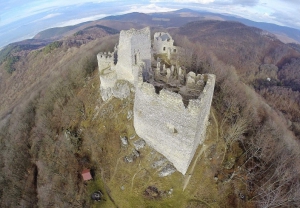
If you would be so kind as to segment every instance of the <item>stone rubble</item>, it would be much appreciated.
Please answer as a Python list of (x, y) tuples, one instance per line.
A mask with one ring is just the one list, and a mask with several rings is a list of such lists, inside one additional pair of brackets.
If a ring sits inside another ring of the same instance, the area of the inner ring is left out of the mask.
[(165, 177), (170, 175), (176, 171), (176, 169), (173, 165), (169, 164), (167, 164), (159, 173), (159, 177)]
[(141, 149), (145, 147), (146, 143), (143, 139), (138, 139), (140, 140), (137, 140), (134, 142), (133, 143), (134, 146), (136, 150), (137, 150)]

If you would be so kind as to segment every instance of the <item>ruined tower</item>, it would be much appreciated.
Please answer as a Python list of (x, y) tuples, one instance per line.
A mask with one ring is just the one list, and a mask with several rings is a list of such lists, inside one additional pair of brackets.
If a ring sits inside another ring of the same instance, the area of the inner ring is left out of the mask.
[(151, 51), (150, 30), (148, 26), (145, 29), (139, 30), (132, 29), (130, 30), (120, 32), (120, 36), (118, 50), (118, 59), (116, 69), (118, 79), (123, 79), (128, 81), (134, 84), (134, 80), (136, 80), (138, 76), (138, 69), (135, 67), (143, 61), (145, 70), (149, 69), (151, 65)]

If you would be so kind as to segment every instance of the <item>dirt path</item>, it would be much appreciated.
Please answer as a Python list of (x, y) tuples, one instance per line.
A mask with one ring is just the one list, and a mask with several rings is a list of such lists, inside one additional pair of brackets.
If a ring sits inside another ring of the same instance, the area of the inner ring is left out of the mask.
[(116, 173), (120, 159), (124, 158), (123, 157), (122, 155), (121, 157), (119, 157), (115, 166), (114, 171), (110, 180), (111, 180), (111, 182), (114, 177)]
[[(194, 171), (194, 169), (199, 158), (208, 147), (204, 143), (201, 149), (198, 153), (195, 160), (194, 161), (192, 166), (188, 173), (185, 175), (184, 180), (183, 191), (184, 191), (189, 183), (191, 177)], [(217, 141), (215, 142), (218, 142), (219, 138), (219, 128), (217, 120), (213, 111), (212, 109), (211, 113), (214, 123), (216, 128), (215, 128), (217, 132), (216, 133), (217, 137), (216, 139)]]
[(216, 127), (216, 129), (217, 133), (216, 131), (217, 137), (217, 142), (216, 140), (217, 144), (219, 140), (219, 128), (218, 123), (213, 110), (212, 109), (211, 114), (213, 119)]
[(131, 193), (133, 189), (134, 180), (137, 174), (142, 170), (144, 169), (140, 168), (133, 176), (131, 182)]
[(107, 194), (112, 203), (114, 204), (116, 208), (118, 208), (117, 204), (116, 203), (113, 199), (110, 193), (110, 190), (107, 185), (105, 181), (104, 174), (103, 175), (103, 171), (100, 167), (101, 174), (101, 178), (103, 182), (104, 187)]
[(199, 158), (207, 148), (207, 146), (203, 144), (202, 148), (201, 149), (198, 153), (195, 160), (194, 161), (192, 166), (188, 173), (185, 176), (184, 181), (183, 192), (189, 183), (191, 177), (194, 171), (194, 169)]

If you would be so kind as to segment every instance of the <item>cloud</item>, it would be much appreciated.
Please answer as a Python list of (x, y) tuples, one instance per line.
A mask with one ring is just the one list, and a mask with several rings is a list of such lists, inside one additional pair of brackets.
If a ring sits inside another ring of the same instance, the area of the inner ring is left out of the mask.
[(157, 5), (172, 8), (177, 8), (179, 9), (183, 7), (192, 9), (196, 10), (200, 10), (218, 13), (223, 13), (233, 15), (235, 15), (255, 21), (262, 22), (267, 22), (276, 24), (280, 25), (284, 25), (300, 29), (299, 21), (300, 7), (300, 0), (239, 0), (187, 0), (185, 1), (181, 0), (150, 0), (152, 3), (156, 2)]
[(43, 17), (30, 22), (31, 23), (35, 23), (40, 21), (44, 21), (45, 20), (50, 19), (57, 16), (63, 15), (63, 13), (51, 13), (53, 14), (49, 14)]
[(272, 22), (281, 25), (297, 28), (299, 29), (300, 27), (298, 15), (300, 12), (300, 8), (299, 10), (300, 5), (300, 1), (290, 0), (272, 0), (272, 3), (268, 0), (260, 0), (261, 2), (258, 7), (257, 6), (259, 12), (262, 13), (263, 9), (269, 15), (267, 15), (263, 18), (261, 18), (261, 21)]
[(254, 6), (258, 4), (259, 2), (259, 0), (232, 0), (232, 4), (234, 4), (246, 6)]
[(166, 7), (162, 7), (158, 6), (155, 4), (151, 4), (147, 5), (134, 5), (129, 7), (131, 8), (127, 11), (123, 13), (137, 12), (146, 13), (163, 12), (167, 12), (176, 10), (177, 9)]
[(216, 0), (187, 0), (183, 2), (182, 0), (175, 0), (176, 2), (185, 3), (187, 2), (192, 3), (193, 3), (208, 4), (213, 2)]
[(52, 27), (62, 27), (67, 26), (74, 25), (84, 22), (97, 20), (102, 18), (108, 15), (102, 14), (100, 15), (96, 15), (88, 17), (75, 19), (70, 20), (59, 23)]
[(216, 0), (214, 1), (213, 1), (211, 5), (215, 6), (230, 5), (248, 6), (254, 6), (260, 3), (260, 0)]
[(0, 12), (1, 22), (0, 26), (8, 25), (9, 24), (33, 15), (38, 14), (43, 12), (52, 11), (58, 8), (76, 5), (81, 5), (87, 3), (97, 3), (110, 2), (114, 2), (117, 0), (62, 0), (33, 0), (29, 1), (21, 0), (12, 0), (1, 3), (3, 2), (1, 0), (0, 4)]
[[(185, 1), (179, 0), (174, 0), (174, 2), (179, 3), (185, 4), (188, 3), (195, 3), (204, 4), (208, 4), (213, 2), (216, 0), (183, 0)], [(170, 2), (170, 0), (150, 0), (150, 2), (154, 3), (163, 2)]]
[(57, 16), (61, 15), (63, 13), (52, 13), (54, 14), (49, 14), (40, 19), (39, 20), (39, 21), (49, 19), (54, 17)]
[(274, 11), (269, 17), (277, 21), (280, 21), (280, 24), (287, 26), (293, 27), (300, 28), (300, 22), (298, 18), (295, 18), (294, 13), (285, 12), (281, 11)]

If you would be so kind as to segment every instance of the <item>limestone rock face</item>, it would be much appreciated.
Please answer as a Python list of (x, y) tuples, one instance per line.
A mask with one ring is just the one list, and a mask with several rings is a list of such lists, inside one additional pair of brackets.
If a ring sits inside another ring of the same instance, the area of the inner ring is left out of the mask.
[(118, 83), (113, 86), (115, 87), (109, 88), (105, 88), (107, 89), (101, 88), (100, 87), (101, 95), (101, 96), (104, 101), (108, 100), (111, 96), (118, 98), (123, 99), (127, 98), (130, 94), (130, 88), (128, 83), (124, 82), (118, 82)]
[(160, 177), (164, 177), (170, 175), (176, 171), (176, 169), (171, 164), (167, 164), (160, 172), (159, 175)]
[(165, 158), (160, 158), (160, 159), (156, 161), (152, 164), (152, 168), (160, 168), (168, 162), (169, 161)]
[(129, 112), (128, 110), (127, 116), (127, 120), (131, 120), (133, 116), (133, 111), (131, 109)]
[(144, 148), (144, 147), (146, 144), (144, 140), (140, 139), (138, 140), (133, 143), (136, 150), (138, 150)]
[(124, 137), (120, 137), (121, 141), (121, 145), (124, 147), (127, 147), (128, 145), (128, 140), (126, 136), (122, 136)]
[(125, 155), (124, 161), (127, 163), (131, 163), (137, 158), (141, 155), (140, 154), (137, 150), (134, 149), (131, 154), (130, 154), (126, 156)]

